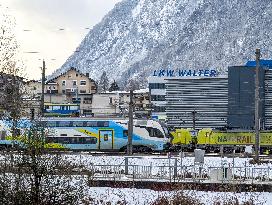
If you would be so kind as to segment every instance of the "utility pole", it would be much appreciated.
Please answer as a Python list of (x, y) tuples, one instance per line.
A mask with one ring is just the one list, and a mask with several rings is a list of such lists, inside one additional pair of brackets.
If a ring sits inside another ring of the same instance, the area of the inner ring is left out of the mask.
[(45, 66), (45, 62), (43, 59), (42, 74), (42, 85), (41, 100), (41, 107), (40, 105), (41, 113), (42, 118), (44, 115), (44, 96), (45, 82), (45, 68), (46, 70)]
[(133, 153), (133, 147), (132, 143), (133, 133), (133, 90), (130, 90), (130, 95), (129, 110), (129, 114), (128, 131), (128, 138), (127, 151), (127, 155), (132, 155)]
[(255, 51), (256, 57), (256, 66), (255, 83), (255, 136), (255, 158), (256, 162), (259, 162), (259, 158), (260, 144), (260, 133), (259, 108), (260, 97), (259, 96), (259, 76), (260, 62), (260, 58), (261, 54), (260, 53), (260, 49), (256, 49), (256, 53)]

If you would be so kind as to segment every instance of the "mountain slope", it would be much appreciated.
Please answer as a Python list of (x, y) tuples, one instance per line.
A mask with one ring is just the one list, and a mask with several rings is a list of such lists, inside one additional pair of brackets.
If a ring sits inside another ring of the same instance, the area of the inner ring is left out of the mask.
[(109, 79), (115, 79), (124, 87), (128, 79), (132, 78), (140, 80), (142, 84), (146, 84), (146, 78), (152, 74), (152, 70), (156, 69), (172, 67), (173, 68), (215, 68), (224, 71), (230, 65), (244, 64), (248, 60), (254, 58), (254, 52), (257, 47), (261, 48), (264, 52), (263, 58), (268, 56), (268, 52), (271, 48), (272, 24), (272, 0), (257, 0), (243, 1), (235, 0), (229, 1), (205, 0), (123, 0), (98, 24), (89, 32), (77, 49), (78, 51), (71, 55), (64, 65), (53, 74), (54, 76), (63, 72), (72, 66), (84, 72), (89, 72), (91, 77), (98, 80), (104, 70), (107, 72)]

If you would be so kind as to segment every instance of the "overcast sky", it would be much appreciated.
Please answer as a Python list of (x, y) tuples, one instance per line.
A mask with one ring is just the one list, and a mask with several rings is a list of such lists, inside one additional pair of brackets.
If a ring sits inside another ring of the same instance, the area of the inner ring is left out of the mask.
[[(42, 63), (39, 59), (43, 58), (46, 60), (47, 70), (47, 74), (51, 73), (62, 65), (65, 61), (73, 52), (87, 33), (89, 30), (85, 28), (91, 28), (96, 24), (113, 8), (116, 3), (122, 0), (0, 0), (1, 8), (8, 7), (7, 12), (16, 18), (16, 33), (22, 54), (27, 70), (32, 75), (28, 75), (30, 79), (40, 79), (40, 67)], [(28, 54), (24, 52), (34, 52), (32, 51), (39, 52), (38, 54)]]

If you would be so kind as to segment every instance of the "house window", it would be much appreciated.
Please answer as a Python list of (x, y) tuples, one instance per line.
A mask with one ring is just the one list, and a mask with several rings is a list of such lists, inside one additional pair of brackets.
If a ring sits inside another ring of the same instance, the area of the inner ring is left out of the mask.
[(76, 74), (76, 77), (78, 77), (78, 74)]
[(63, 80), (62, 82), (62, 86), (66, 86), (66, 80)]
[(65, 94), (65, 90), (62, 90), (62, 93)]
[(80, 90), (80, 93), (86, 93), (86, 90)]
[(80, 85), (86, 85), (86, 80), (81, 80), (80, 83)]
[(73, 86), (76, 86), (77, 84), (77, 80), (73, 80)]

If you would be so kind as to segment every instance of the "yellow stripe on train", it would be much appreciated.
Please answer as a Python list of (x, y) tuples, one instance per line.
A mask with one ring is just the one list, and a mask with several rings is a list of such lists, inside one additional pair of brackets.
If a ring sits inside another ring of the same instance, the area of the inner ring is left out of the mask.
[(94, 137), (98, 138), (98, 134), (97, 133), (86, 130), (86, 129), (79, 128), (75, 130), (77, 130), (77, 131), (92, 137)]

